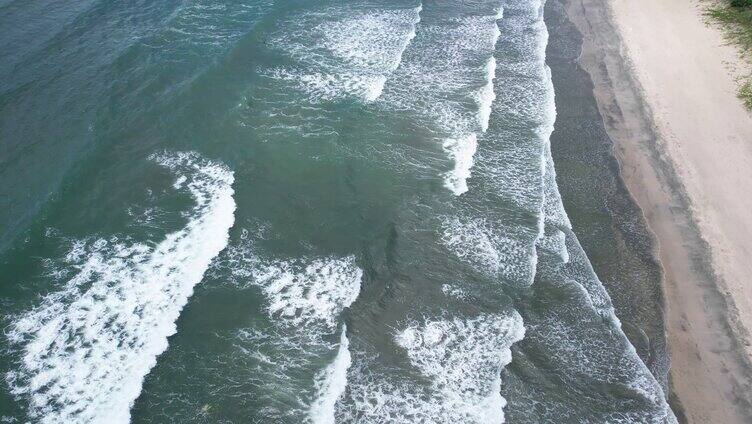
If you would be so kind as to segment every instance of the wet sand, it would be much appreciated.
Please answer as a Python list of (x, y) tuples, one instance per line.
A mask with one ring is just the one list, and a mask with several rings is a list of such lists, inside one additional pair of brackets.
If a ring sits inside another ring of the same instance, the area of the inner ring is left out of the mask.
[(718, 30), (705, 25), (698, 2), (634, 0), (630, 1), (564, 0), (567, 14), (583, 37), (582, 53), (578, 62), (592, 78), (594, 93), (626, 187), (642, 210), (656, 240), (663, 273), (668, 347), (670, 359), (670, 399), (679, 419), (690, 423), (752, 423), (752, 379), (748, 325), (752, 322), (752, 212), (752, 118), (736, 98), (732, 71), (737, 55), (731, 47), (725, 46)]
[(666, 391), (668, 386), (668, 358), (665, 327), (661, 268), (655, 257), (655, 245), (641, 211), (627, 189), (620, 175), (618, 163), (612, 152), (613, 143), (608, 135), (593, 92), (593, 85), (589, 75), (578, 63), (582, 48), (582, 36), (567, 18), (564, 0), (547, 0), (545, 18), (550, 36), (546, 55), (555, 90), (557, 117), (551, 140), (552, 154), (557, 172), (557, 182), (567, 212), (579, 240), (597, 274), (610, 296), (625, 333), (644, 362)]

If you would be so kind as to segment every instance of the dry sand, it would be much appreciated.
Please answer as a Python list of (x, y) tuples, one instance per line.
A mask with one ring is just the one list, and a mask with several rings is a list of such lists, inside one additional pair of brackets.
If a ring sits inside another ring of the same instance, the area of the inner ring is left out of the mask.
[(658, 254), (664, 270), (668, 341), (671, 364), (671, 400), (681, 420), (693, 423), (752, 423), (752, 349), (748, 335), (752, 324), (752, 116), (735, 96), (734, 67), (740, 65), (736, 50), (725, 43), (720, 30), (706, 24), (702, 11), (703, 5), (693, 0), (569, 0), (567, 13), (584, 36), (581, 64), (591, 75), (598, 104), (615, 148), (625, 183), (641, 208), (658, 242)]

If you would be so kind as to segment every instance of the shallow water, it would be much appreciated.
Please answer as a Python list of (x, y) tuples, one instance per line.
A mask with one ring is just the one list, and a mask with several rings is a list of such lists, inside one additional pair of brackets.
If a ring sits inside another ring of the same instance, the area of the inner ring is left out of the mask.
[(558, 191), (549, 141), (556, 115), (550, 71), (544, 62), (548, 36), (541, 2), (528, 0), (447, 2), (320, 1), (140, 2), (124, 5), (90, 1), (59, 8), (43, 1), (2, 3), (2, 33), (0, 100), (2, 234), (0, 239), (4, 336), (2, 340), (0, 415), (8, 422), (483, 422), (663, 422), (673, 420), (661, 389), (622, 332), (609, 298), (573, 233)]

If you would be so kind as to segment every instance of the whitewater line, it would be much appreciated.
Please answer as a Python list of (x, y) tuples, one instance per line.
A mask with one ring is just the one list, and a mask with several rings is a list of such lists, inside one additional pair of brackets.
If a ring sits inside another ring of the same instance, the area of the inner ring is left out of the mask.
[[(445, 174), (444, 186), (458, 196), (468, 191), (467, 181), (471, 175), (471, 170), (474, 165), (474, 156), (477, 150), (477, 131), (464, 136), (449, 138), (443, 144), (443, 149), (455, 163), (454, 169)], [(477, 116), (481, 134), (485, 133), (489, 126), (493, 103), (496, 98), (494, 87), (494, 81), (496, 77), (497, 62), (495, 56), (496, 45), (501, 35), (497, 21), (503, 17), (503, 6), (494, 17), (491, 55), (486, 63), (486, 82), (479, 90), (476, 95), (476, 101), (478, 105), (478, 111)]]
[[(535, 279), (538, 249), (542, 249), (558, 254), (562, 265), (570, 262), (570, 253), (566, 245), (566, 235), (563, 230), (569, 231), (579, 247), (579, 242), (572, 230), (572, 226), (563, 204), (556, 180), (556, 174), (551, 149), (550, 137), (553, 132), (557, 114), (555, 104), (555, 94), (551, 71), (545, 62), (545, 54), (549, 37), (548, 28), (543, 22), (543, 36), (539, 45), (539, 50), (544, 59), (542, 65), (545, 72), (545, 96), (547, 121), (542, 124), (540, 130), (544, 147), (541, 156), (541, 166), (543, 170), (541, 189), (541, 200), (538, 235), (535, 240), (533, 247), (535, 261), (533, 265), (533, 279)], [(635, 379), (626, 383), (630, 387), (637, 390), (647, 399), (662, 410), (661, 422), (676, 422), (663, 390), (623, 331), (620, 320), (617, 316), (609, 294), (595, 272), (585, 252), (580, 245), (579, 252), (584, 258), (589, 267), (590, 277), (595, 284), (589, 288), (579, 281), (572, 281), (602, 319), (609, 320), (617, 328), (628, 346), (625, 353), (638, 367), (640, 375)], [(555, 234), (545, 235), (545, 227), (557, 229)], [(545, 0), (541, 0), (541, 10), (545, 4)]]
[[(305, 257), (289, 260), (268, 260), (257, 257), (251, 244), (233, 246), (228, 250), (234, 273), (242, 280), (260, 288), (267, 302), (265, 309), (274, 326), (281, 331), (274, 331), (273, 344), (286, 352), (271, 363), (277, 373), (281, 367), (287, 376), (284, 380), (284, 384), (294, 381), (304, 384), (313, 383), (314, 388), (311, 399), (306, 402), (304, 409), (296, 412), (300, 413), (300, 422), (334, 424), (335, 405), (347, 387), (347, 374), (351, 361), (346, 327), (341, 318), (344, 311), (352, 305), (360, 293), (363, 271), (358, 267), (354, 256), (309, 258)], [(313, 364), (316, 368), (312, 381), (307, 378), (299, 380), (287, 373), (287, 369), (297, 374)], [(334, 360), (324, 367), (319, 367), (317, 362), (336, 350)], [(290, 356), (290, 352), (308, 357), (313, 353), (317, 360), (305, 359), (296, 366), (296, 356)], [(338, 346), (325, 341), (331, 336), (340, 333)], [(299, 390), (301, 386), (284, 386), (291, 390)]]
[(506, 399), (501, 395), (502, 371), (512, 360), (511, 346), (524, 337), (525, 331), (521, 316), (515, 310), (508, 313), (481, 314), (472, 316), (440, 317), (404, 323), (393, 335), (392, 340), (409, 361), (410, 370), (420, 373), (418, 380), (400, 378), (391, 373), (382, 373), (369, 366), (370, 360), (360, 355), (359, 363), (351, 373), (352, 384), (347, 389), (347, 401), (342, 403), (338, 418), (345, 423), (425, 423), (448, 424), (464, 423), (487, 424), (503, 424)]
[(317, 397), (311, 406), (309, 413), (309, 417), (314, 424), (335, 424), (335, 407), (336, 403), (343, 395), (347, 386), (347, 372), (351, 365), (352, 361), (351, 354), (349, 350), (349, 341), (346, 335), (346, 325), (343, 325), (340, 340), (338, 352), (332, 363), (328, 365), (326, 369), (322, 370), (316, 378), (317, 388)]
[(168, 337), (177, 332), (176, 321), (211, 262), (227, 245), (230, 229), (234, 222), (233, 173), (224, 165), (207, 160), (195, 153), (154, 155), (151, 159), (176, 174), (174, 189), (187, 189), (195, 203), (186, 227), (168, 234), (157, 244), (120, 242), (116, 236), (110, 239), (86, 240), (76, 243), (66, 258), (66, 270), (73, 275), (64, 285), (63, 290), (46, 296), (38, 307), (18, 317), (9, 327), (8, 336), (11, 345), (19, 345), (21, 356), (17, 369), (5, 375), (14, 396), (30, 397), (29, 416), (37, 423), (129, 423), (130, 409), (141, 392), (144, 378), (156, 364), (157, 357), (168, 348)]
[(406, 351), (411, 364), (429, 380), (434, 393), (433, 400), (439, 407), (434, 411), (436, 422), (457, 422), (501, 424), (505, 422), (503, 410), (508, 401), (501, 395), (501, 372), (512, 360), (511, 346), (524, 338), (525, 330), (521, 316), (516, 311), (506, 315), (492, 315), (484, 314), (471, 318), (459, 318), (428, 320), (422, 324), (412, 324), (395, 336), (395, 343)]
[(412, 24), (412, 28), (398, 52), (396, 62), (383, 74), (376, 79), (376, 83), (369, 87), (364, 99), (366, 103), (372, 102), (378, 99), (382, 95), (384, 87), (388, 78), (401, 64), (403, 55), (407, 48), (415, 37), (416, 35), (416, 29), (421, 20), (421, 13), (423, 8), (422, 1), (414, 10), (416, 15)]
[[(288, 54), (300, 65), (292, 68), (272, 68), (265, 70), (264, 74), (272, 78), (292, 82), (314, 102), (338, 100), (348, 97), (354, 97), (365, 103), (371, 103), (381, 97), (388, 77), (400, 66), (405, 51), (415, 37), (417, 24), (421, 21), (422, 2), (415, 7), (395, 10), (377, 9), (342, 17), (339, 21), (318, 21), (318, 15), (302, 15), (296, 31), (271, 40), (271, 44)], [(306, 43), (299, 42), (294, 35), (304, 35), (314, 40)], [(340, 9), (333, 9), (329, 13), (339, 13)], [(301, 66), (308, 69), (297, 69)]]

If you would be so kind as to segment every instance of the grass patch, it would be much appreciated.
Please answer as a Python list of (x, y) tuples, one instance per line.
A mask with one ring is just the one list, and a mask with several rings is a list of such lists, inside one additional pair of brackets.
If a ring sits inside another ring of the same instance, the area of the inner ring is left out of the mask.
[(739, 90), (738, 94), (744, 103), (747, 108), (752, 111), (752, 78), (748, 77), (742, 84)]
[[(748, 63), (752, 63), (752, 0), (730, 0), (728, 1), (713, 1), (711, 6), (706, 8), (706, 15), (715, 21), (721, 24), (727, 38), (741, 49), (743, 57)], [(740, 81), (740, 87), (738, 91), (738, 95), (748, 109), (752, 111), (752, 75), (749, 74)]]

